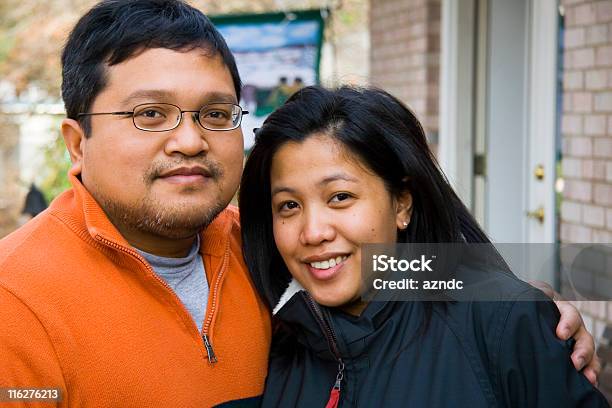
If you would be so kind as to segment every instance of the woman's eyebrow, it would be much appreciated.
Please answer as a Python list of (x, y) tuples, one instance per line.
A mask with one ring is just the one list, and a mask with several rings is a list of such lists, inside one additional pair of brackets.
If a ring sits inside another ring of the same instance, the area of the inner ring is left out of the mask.
[(327, 176), (317, 183), (318, 186), (320, 186), (328, 184), (334, 181), (342, 180), (343, 181), (351, 182), (355, 183), (359, 181), (358, 179), (346, 173), (339, 172), (341, 173), (335, 173), (328, 176)]
[[(355, 183), (359, 181), (358, 179), (346, 173), (339, 172), (341, 173), (335, 173), (327, 176), (317, 183), (317, 186), (323, 186), (332, 182), (340, 180)], [(296, 190), (290, 187), (282, 186), (276, 186), (271, 191), (271, 196), (282, 192), (286, 192), (291, 194), (295, 194)]]
[(271, 196), (273, 196), (277, 194), (282, 192), (286, 192), (291, 194), (295, 194), (296, 190), (292, 188), (283, 186), (278, 186), (280, 187), (276, 187), (271, 190)]

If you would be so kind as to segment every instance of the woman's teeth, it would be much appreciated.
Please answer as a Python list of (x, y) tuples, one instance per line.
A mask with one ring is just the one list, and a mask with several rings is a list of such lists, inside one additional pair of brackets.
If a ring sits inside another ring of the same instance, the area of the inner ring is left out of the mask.
[(339, 257), (329, 259), (329, 260), (318, 262), (311, 262), (310, 264), (313, 268), (320, 269), (328, 269), (337, 265), (346, 260), (348, 256), (337, 256)]

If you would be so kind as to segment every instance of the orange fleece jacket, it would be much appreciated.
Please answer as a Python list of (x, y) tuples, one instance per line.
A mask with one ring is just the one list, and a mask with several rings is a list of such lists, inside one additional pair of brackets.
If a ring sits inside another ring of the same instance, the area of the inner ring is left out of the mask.
[[(201, 235), (201, 251), (210, 288), (205, 322), (201, 334), (191, 316), (175, 294), (116, 230), (97, 203), (75, 176), (71, 176), (73, 188), (56, 199), (47, 210), (18, 230), (0, 241), (0, 387), (59, 387), (63, 395), (59, 407), (208, 407), (228, 401), (258, 396), (263, 392), (271, 334), (269, 312), (258, 298), (242, 259), (238, 212), (234, 206), (223, 211)], [(211, 363), (203, 340), (204, 334), (210, 339), (217, 362)], [(21, 404), (0, 402), (0, 406), (17, 406)], [(55, 406), (46, 402), (41, 407)]]

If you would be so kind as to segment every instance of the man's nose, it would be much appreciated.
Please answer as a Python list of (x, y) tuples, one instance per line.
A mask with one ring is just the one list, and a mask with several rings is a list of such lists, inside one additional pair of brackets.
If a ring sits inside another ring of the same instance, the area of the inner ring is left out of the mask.
[(209, 146), (207, 138), (212, 131), (206, 130), (200, 126), (194, 114), (189, 112), (182, 112), (183, 117), (178, 127), (172, 130), (165, 148), (167, 154), (180, 153), (187, 156), (195, 156), (200, 154), (209, 150)]

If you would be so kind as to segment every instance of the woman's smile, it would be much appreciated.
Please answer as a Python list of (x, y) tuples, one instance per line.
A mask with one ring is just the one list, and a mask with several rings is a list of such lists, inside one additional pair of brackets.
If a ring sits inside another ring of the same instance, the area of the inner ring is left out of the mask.
[(323, 281), (331, 280), (340, 273), (342, 268), (346, 263), (348, 256), (346, 255), (342, 256), (338, 255), (340, 256), (328, 258), (327, 260), (310, 262), (305, 264), (314, 278)]

